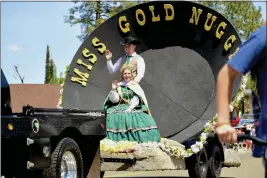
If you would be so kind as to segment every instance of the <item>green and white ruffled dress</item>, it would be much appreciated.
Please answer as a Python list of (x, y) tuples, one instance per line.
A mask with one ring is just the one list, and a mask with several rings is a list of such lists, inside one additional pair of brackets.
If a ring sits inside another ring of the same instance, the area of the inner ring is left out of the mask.
[[(107, 135), (107, 139), (109, 139), (117, 142), (123, 140), (132, 141), (140, 143), (149, 142), (160, 142), (160, 134), (157, 126), (153, 118), (150, 114), (148, 106), (143, 102), (142, 95), (138, 94), (132, 90), (130, 85), (139, 85), (133, 82), (120, 82), (117, 90), (110, 92), (104, 104), (104, 108), (107, 112), (107, 119), (106, 123)], [(133, 109), (129, 112), (127, 112), (128, 107), (129, 108)]]

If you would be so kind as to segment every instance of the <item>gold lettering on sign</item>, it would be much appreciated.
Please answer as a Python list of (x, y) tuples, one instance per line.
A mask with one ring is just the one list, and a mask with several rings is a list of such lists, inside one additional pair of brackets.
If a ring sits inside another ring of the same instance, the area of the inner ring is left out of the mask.
[(228, 59), (230, 60), (239, 50), (239, 47), (237, 47), (233, 54), (229, 55)]
[[(144, 13), (141, 9), (137, 9), (136, 12), (136, 19), (138, 23), (140, 26), (144, 26), (146, 22), (146, 18)], [(144, 20), (140, 20), (139, 15), (141, 15), (143, 19)]]
[(225, 30), (225, 29), (227, 25), (225, 22), (221, 22), (218, 26), (216, 32), (216, 38), (221, 39), (221, 38), (224, 33), (225, 32), (221, 30), (219, 33), (219, 31), (221, 27)]
[[(165, 13), (166, 15), (165, 14), (165, 19), (166, 21), (170, 21), (174, 19), (174, 9), (172, 5), (170, 4), (164, 4)], [(171, 12), (171, 16), (168, 12), (169, 9)]]
[[(205, 23), (204, 28), (206, 31), (210, 31), (210, 30), (212, 27), (214, 22), (216, 21), (217, 17), (212, 15), (213, 14), (208, 13), (207, 16), (206, 22)], [(211, 20), (210, 25), (208, 25), (208, 23), (211, 17), (212, 17), (212, 22)]]
[[(231, 35), (226, 41), (224, 45), (225, 52), (226, 51), (227, 51), (231, 48), (233, 43), (234, 43), (236, 39), (235, 35)], [(232, 42), (229, 42), (230, 41)]]
[(90, 51), (86, 48), (82, 51), (82, 55), (87, 59), (90, 58), (92, 58), (88, 60), (93, 64), (95, 64), (95, 63), (97, 59), (96, 55), (92, 53), (90, 53)]
[(151, 11), (152, 17), (152, 22), (156, 22), (160, 21), (160, 18), (159, 13), (156, 18), (154, 11), (154, 6), (149, 6), (149, 10)]
[[(127, 20), (126, 16), (120, 16), (119, 19), (119, 24), (120, 30), (124, 33), (126, 33), (130, 31), (130, 25), (127, 21)], [(123, 27), (122, 22), (126, 22)]]
[(81, 72), (76, 68), (75, 67), (74, 72), (75, 74), (79, 76), (79, 78), (77, 77), (71, 77), (71, 81), (74, 82), (76, 82), (80, 84), (85, 87), (87, 83), (89, 76), (89, 75), (90, 74)]
[(82, 52), (83, 57), (88, 58), (90, 54), (90, 52), (86, 47)]
[(91, 71), (93, 66), (89, 64), (84, 63), (81, 59), (78, 59), (77, 62), (77, 64), (81, 65), (85, 67), (90, 71)]
[(199, 20), (200, 16), (201, 15), (203, 10), (201, 9), (196, 10), (196, 9), (194, 6), (192, 9), (192, 15), (189, 21), (189, 22), (193, 24), (195, 21), (195, 25), (198, 25)]
[(92, 44), (95, 48), (96, 47), (100, 46), (100, 48), (98, 48), (98, 50), (102, 55), (106, 50), (106, 46), (102, 43), (100, 43), (100, 40), (96, 37), (92, 39)]

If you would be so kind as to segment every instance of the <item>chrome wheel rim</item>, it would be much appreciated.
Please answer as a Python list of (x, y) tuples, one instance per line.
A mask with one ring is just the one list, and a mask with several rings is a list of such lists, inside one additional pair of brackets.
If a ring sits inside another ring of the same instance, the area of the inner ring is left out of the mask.
[(74, 155), (69, 151), (67, 151), (63, 153), (61, 163), (61, 178), (77, 178), (77, 165)]

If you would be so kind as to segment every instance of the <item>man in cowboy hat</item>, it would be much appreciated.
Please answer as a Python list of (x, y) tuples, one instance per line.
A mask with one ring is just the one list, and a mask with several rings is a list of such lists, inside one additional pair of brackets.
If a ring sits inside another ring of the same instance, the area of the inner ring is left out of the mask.
[(110, 73), (111, 74), (119, 71), (119, 69), (121, 69), (123, 65), (132, 65), (133, 69), (134, 79), (135, 82), (139, 83), (144, 76), (145, 70), (145, 64), (144, 60), (141, 56), (136, 53), (136, 45), (140, 44), (140, 41), (130, 36), (131, 37), (126, 37), (123, 44), (125, 49), (126, 55), (119, 58), (113, 66), (113, 64), (111, 59), (112, 55), (112, 53), (108, 50), (106, 50), (105, 54), (107, 61), (107, 67)]

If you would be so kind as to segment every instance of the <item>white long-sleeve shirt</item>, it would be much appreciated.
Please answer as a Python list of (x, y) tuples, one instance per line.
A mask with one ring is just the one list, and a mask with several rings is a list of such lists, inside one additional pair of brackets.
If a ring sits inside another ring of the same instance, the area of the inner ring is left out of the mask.
[[(143, 58), (135, 52), (131, 55), (137, 60), (137, 74), (134, 80), (135, 82), (139, 83), (144, 76), (145, 70), (145, 63)], [(121, 62), (125, 63), (127, 61), (122, 61), (123, 57), (120, 57), (113, 66), (112, 60), (108, 60), (107, 63), (107, 67), (111, 75), (112, 74), (116, 72), (119, 71), (121, 63)]]
[(109, 100), (113, 103), (118, 103), (120, 99), (120, 98), (119, 94), (115, 91), (111, 91), (110, 95), (109, 96)]

